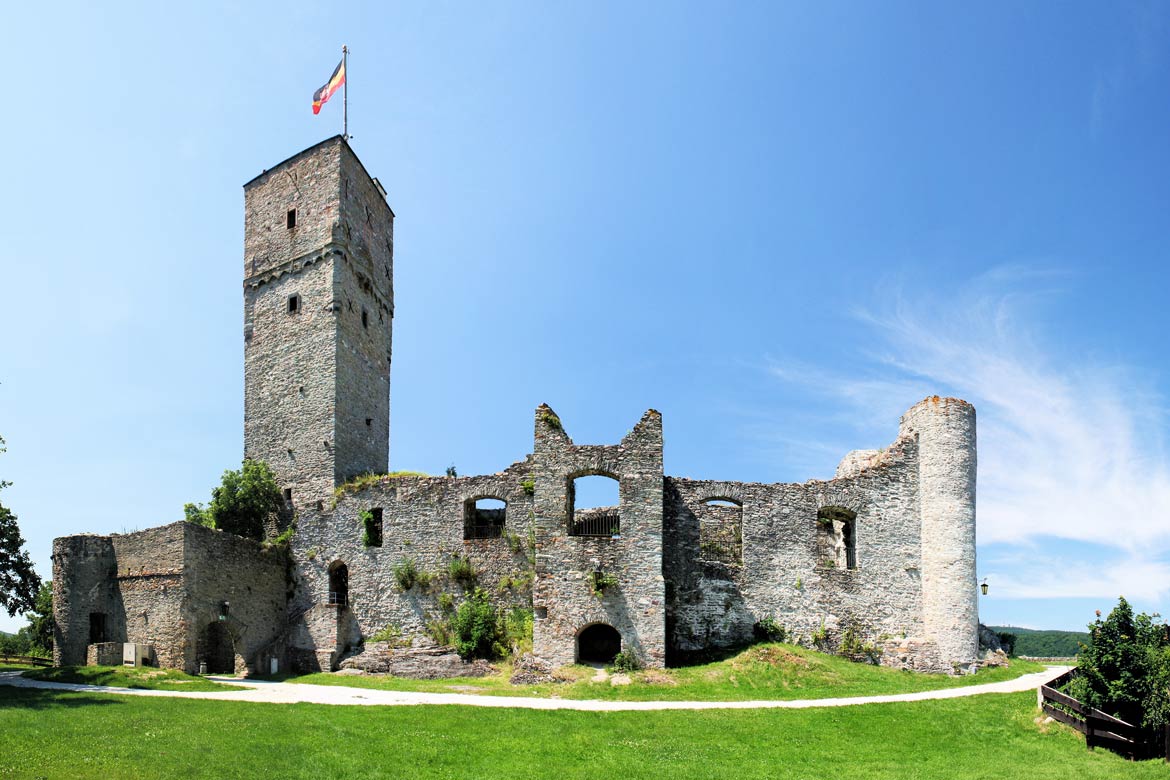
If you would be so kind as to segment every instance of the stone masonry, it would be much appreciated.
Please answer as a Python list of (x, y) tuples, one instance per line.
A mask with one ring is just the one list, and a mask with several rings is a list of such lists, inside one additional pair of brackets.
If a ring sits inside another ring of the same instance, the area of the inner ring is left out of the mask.
[[(281, 483), (296, 530), (286, 551), (181, 522), (127, 535), (66, 537), (54, 542), (55, 658), (61, 664), (114, 655), (103, 643), (134, 642), (154, 645), (160, 665), (195, 671), (202, 663), (243, 671), (335, 668), (376, 634), (422, 645), (442, 636), (453, 610), (479, 587), (504, 610), (533, 611), (533, 657), (548, 667), (626, 652), (658, 668), (710, 650), (748, 643), (763, 624), (782, 626), (789, 639), (910, 669), (951, 672), (978, 660), (975, 561), (976, 412), (961, 399), (930, 397), (908, 410), (890, 447), (847, 453), (832, 480), (769, 484), (688, 479), (663, 474), (663, 417), (651, 409), (617, 445), (576, 444), (551, 407), (536, 408), (532, 453), (496, 474), (458, 478), (388, 473), (394, 215), (377, 180), (370, 177), (344, 138), (333, 137), (290, 158), (245, 184), (245, 260), (244, 277), (245, 457), (267, 460)], [(617, 506), (576, 507), (575, 479), (604, 476), (617, 481)]]

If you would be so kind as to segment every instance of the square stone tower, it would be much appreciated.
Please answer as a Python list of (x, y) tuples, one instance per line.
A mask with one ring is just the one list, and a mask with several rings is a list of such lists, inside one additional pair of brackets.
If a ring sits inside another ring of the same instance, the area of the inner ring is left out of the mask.
[(371, 178), (344, 138), (337, 135), (291, 157), (245, 184), (244, 320), (245, 360), (245, 457), (268, 462), (293, 504), (326, 499), (336, 485), (360, 473), (387, 471), (389, 444), (389, 400), (393, 305), (393, 214), (378, 180)]

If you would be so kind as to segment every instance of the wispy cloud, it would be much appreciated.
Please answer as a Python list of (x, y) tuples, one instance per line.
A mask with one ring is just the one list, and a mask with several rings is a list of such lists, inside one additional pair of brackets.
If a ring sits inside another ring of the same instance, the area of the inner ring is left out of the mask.
[[(1170, 591), (1170, 462), (1162, 442), (1168, 416), (1161, 400), (1129, 366), (1098, 363), (1060, 343), (1031, 313), (1051, 303), (1057, 277), (1017, 268), (1002, 268), (953, 295), (916, 298), (900, 290), (888, 291), (889, 308), (859, 312), (859, 322), (870, 339), (866, 376), (818, 377), (817, 386), (858, 411), (859, 416), (909, 405), (928, 395), (944, 392), (966, 398), (977, 407), (979, 430), (978, 534), (980, 543), (1032, 546), (1007, 589), (1022, 597), (1089, 595), (1114, 596), (1121, 592), (1164, 595)], [(1076, 561), (1042, 554), (1045, 539), (1076, 541), (1100, 547), (1101, 555)], [(776, 377), (792, 383), (807, 375), (775, 370)], [(1076, 571), (1077, 582), (1070, 592), (1069, 571)]]

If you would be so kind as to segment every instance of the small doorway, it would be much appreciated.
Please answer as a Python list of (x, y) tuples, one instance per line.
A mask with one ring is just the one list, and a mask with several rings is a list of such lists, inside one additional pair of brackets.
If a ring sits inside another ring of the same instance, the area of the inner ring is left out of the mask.
[(621, 650), (621, 635), (615, 628), (607, 624), (594, 624), (581, 631), (578, 637), (578, 663), (610, 663)]
[(233, 640), (224, 622), (217, 621), (209, 624), (205, 632), (205, 642), (204, 646), (208, 672), (215, 674), (233, 674), (235, 670), (235, 656)]

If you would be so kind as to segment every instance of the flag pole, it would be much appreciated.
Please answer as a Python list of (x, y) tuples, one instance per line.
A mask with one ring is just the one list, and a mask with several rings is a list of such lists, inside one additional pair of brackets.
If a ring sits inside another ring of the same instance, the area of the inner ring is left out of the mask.
[(345, 78), (343, 85), (343, 138), (348, 142), (347, 100), (348, 84), (348, 69), (347, 58), (348, 50), (346, 45), (343, 45), (343, 71)]

